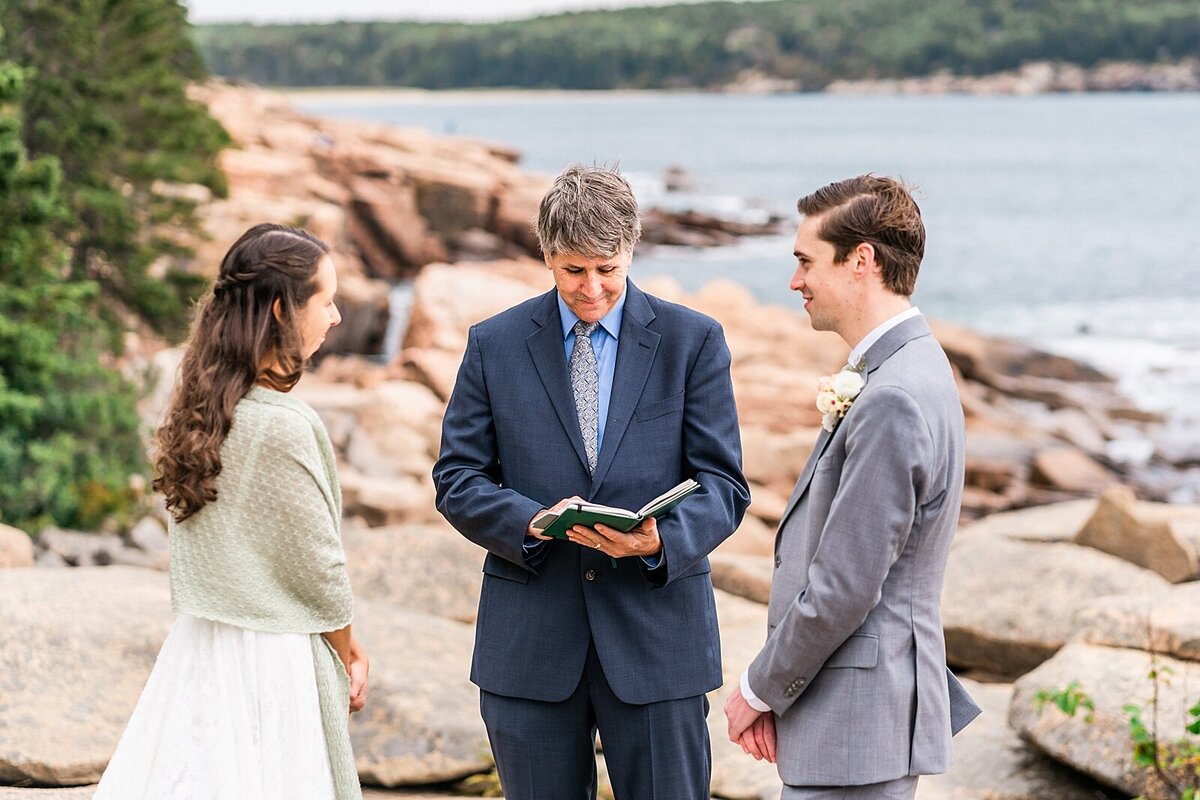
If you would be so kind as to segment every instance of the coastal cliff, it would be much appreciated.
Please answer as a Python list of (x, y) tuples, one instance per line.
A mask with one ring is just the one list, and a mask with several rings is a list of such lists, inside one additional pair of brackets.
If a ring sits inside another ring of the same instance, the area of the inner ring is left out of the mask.
[[(430, 472), (439, 444), (440, 422), (471, 324), (553, 286), (531, 236), (531, 220), (548, 179), (520, 169), (518, 154), (502, 145), (390, 127), (315, 119), (296, 113), (278, 93), (217, 83), (196, 90), (238, 144), (221, 157), (231, 187), (227, 200), (198, 196), (203, 230), (184, 266), (210, 277), (227, 245), (248, 226), (267, 219), (305, 226), (333, 245), (345, 321), (330, 338), (328, 355), (294, 390), (320, 413), (336, 449), (345, 502), (344, 541), (356, 599), (356, 628), (375, 663), (369, 707), (352, 721), (360, 777), (375, 787), (437, 786), (422, 797), (447, 797), (490, 768), (474, 690), (467, 677), (483, 552), (450, 529), (434, 508)], [(1197, 508), (1154, 503), (1155, 487), (1113, 455), (1126, 437), (1157, 422), (1118, 392), (1110, 377), (1079, 362), (935, 320), (934, 329), (955, 370), (969, 431), (963, 525), (951, 556), (944, 600), (948, 657), (990, 713), (956, 742), (960, 758), (950, 775), (921, 782), (920, 798), (1093, 798), (1097, 787), (1058, 761), (1131, 793), (1149, 785), (1132, 767), (1113, 769), (1111, 753), (1124, 747), (1120, 702), (1140, 692), (1150, 653), (1162, 653), (1179, 675), (1193, 674), (1198, 657), (1193, 609), (1200, 564)], [(86, 787), (102, 772), (171, 622), (166, 576), (167, 544), (161, 508), (123, 534), (46, 530), (31, 547), (28, 536), (0, 527), (0, 629), (12, 632), (0, 645), (0, 696), (13, 701), (0, 708), (0, 783)], [(759, 302), (741, 285), (721, 280), (689, 293), (669, 279), (639, 277), (635, 258), (633, 274), (642, 288), (715, 317), (725, 328), (753, 503), (743, 525), (712, 557), (728, 686), (762, 645), (775, 527), (819, 430), (815, 379), (844, 365), (848, 349), (834, 334), (814, 331), (803, 313)], [(748, 759), (723, 737), (719, 713), (712, 714), (713, 796), (734, 800), (778, 797), (774, 768)], [(181, 353), (144, 335), (128, 349), (127, 369), (157, 368), (160, 381), (141, 408), (148, 429), (160, 417)], [(1034, 714), (1034, 695), (1080, 678), (1096, 690), (1100, 726), (1092, 729), (1052, 709)], [(381, 359), (396, 281), (411, 280), (411, 300), (393, 355)], [(650, 227), (650, 239), (695, 218), (667, 216)], [(711, 219), (689, 230), (748, 234)], [(0, 799), (43, 796), (34, 789), (0, 789)], [(56, 796), (89, 797), (85, 787)]]

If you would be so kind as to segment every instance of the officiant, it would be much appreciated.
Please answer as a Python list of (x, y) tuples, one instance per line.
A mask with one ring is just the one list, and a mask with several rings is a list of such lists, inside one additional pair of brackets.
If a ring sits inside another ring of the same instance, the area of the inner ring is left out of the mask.
[[(590, 800), (596, 793), (595, 737), (599, 731), (616, 800), (708, 800), (711, 759), (706, 723), (707, 693), (722, 684), (717, 620), (707, 555), (738, 527), (749, 501), (730, 374), (730, 355), (720, 324), (702, 314), (644, 293), (627, 278), (641, 229), (637, 204), (629, 184), (615, 169), (572, 165), (558, 177), (540, 204), (535, 230), (556, 288), (473, 326), (443, 424), (440, 457), (433, 469), (438, 509), (461, 534), (487, 550), (470, 678), (481, 688), (480, 706), (505, 796), (510, 800)], [(649, 518), (626, 534), (601, 525), (571, 528), (568, 539), (548, 539), (530, 524), (542, 513), (581, 500), (633, 510), (689, 477), (701, 487), (660, 520)]]

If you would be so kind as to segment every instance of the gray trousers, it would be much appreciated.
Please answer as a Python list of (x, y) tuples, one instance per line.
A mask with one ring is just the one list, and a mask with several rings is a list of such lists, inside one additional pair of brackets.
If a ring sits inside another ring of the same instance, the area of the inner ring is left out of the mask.
[(861, 786), (841, 787), (806, 787), (785, 785), (780, 800), (913, 800), (916, 792), (918, 776), (909, 776), (892, 781)]

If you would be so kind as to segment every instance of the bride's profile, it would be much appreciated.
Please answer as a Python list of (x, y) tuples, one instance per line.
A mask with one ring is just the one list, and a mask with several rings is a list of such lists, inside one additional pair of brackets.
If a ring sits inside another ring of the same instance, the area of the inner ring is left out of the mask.
[(351, 633), (352, 601), (340, 536), (341, 501), (332, 448), (323, 424), (312, 409), (289, 393), (340, 314), (334, 302), (337, 274), (327, 246), (305, 230), (264, 223), (247, 230), (225, 255), (212, 290), (200, 301), (173, 399), (157, 435), (155, 490), (165, 495), (170, 522), (172, 604), (177, 616), (123, 736), (94, 795), (94, 800), (228, 800), (356, 800), (362, 796), (349, 743), (348, 716), (365, 702), (368, 661)]

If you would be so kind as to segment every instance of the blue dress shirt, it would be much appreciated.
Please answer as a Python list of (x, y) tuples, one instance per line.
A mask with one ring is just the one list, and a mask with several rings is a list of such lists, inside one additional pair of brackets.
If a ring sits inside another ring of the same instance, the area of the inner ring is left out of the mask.
[[(599, 320), (599, 324), (590, 336), (598, 367), (599, 399), (597, 431), (597, 447), (599, 452), (603, 445), (603, 440), (615, 370), (622, 318), (627, 292), (623, 291), (615, 306)], [(579, 318), (567, 305), (559, 293), (557, 299), (564, 340), (564, 355), (568, 363), (574, 347), (576, 336), (573, 329)], [(654, 555), (641, 558), (649, 569), (655, 569), (662, 564), (662, 551)], [(524, 550), (528, 554), (544, 542), (528, 535), (524, 544)]]
[[(602, 318), (590, 337), (597, 362), (599, 385), (599, 399), (597, 433), (597, 451), (602, 447), (614, 376), (622, 315), (627, 293), (623, 291), (615, 306)], [(567, 306), (560, 293), (557, 297), (564, 339), (564, 350), (568, 365), (576, 338), (573, 329), (580, 318)]]

